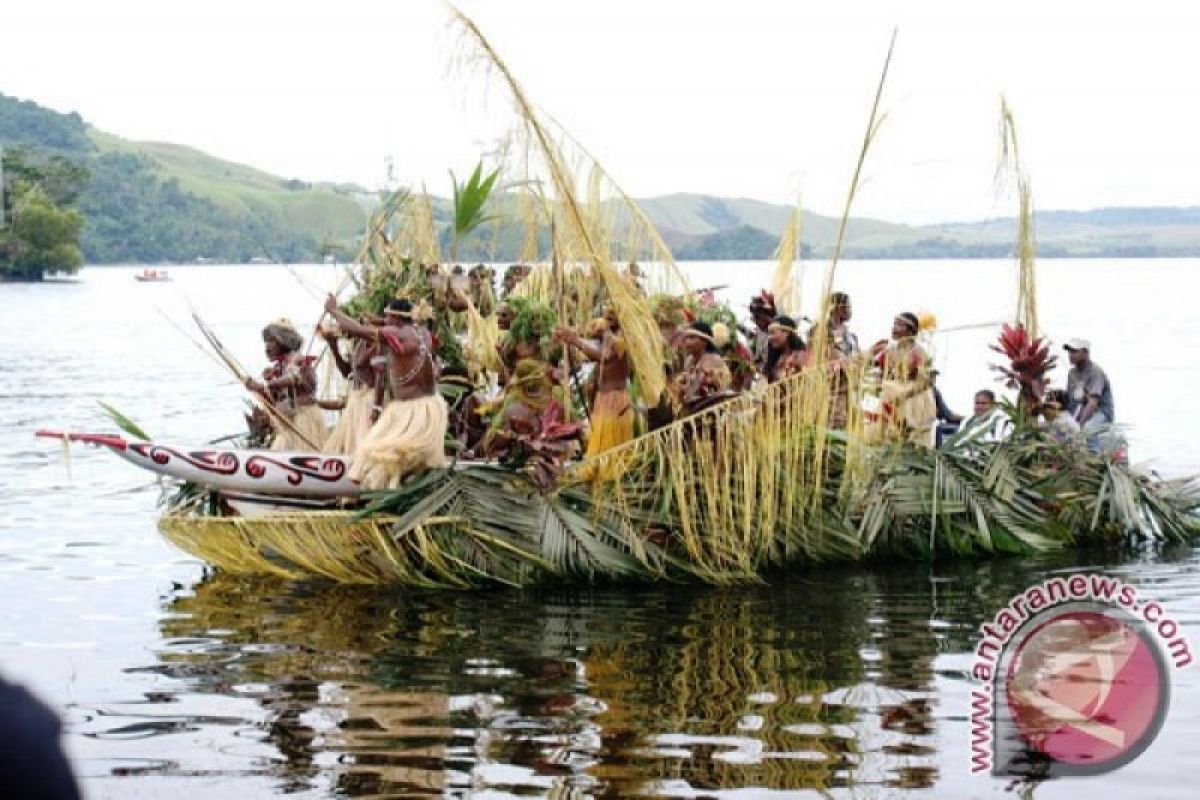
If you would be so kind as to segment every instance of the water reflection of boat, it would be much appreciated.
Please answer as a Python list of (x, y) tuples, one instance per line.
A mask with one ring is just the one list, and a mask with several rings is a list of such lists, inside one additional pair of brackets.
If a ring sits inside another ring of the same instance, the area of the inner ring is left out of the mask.
[[(937, 779), (935, 718), (929, 708), (933, 659), (940, 649), (928, 620), (956, 596), (943, 597), (936, 606), (925, 579), (898, 570), (891, 577), (844, 573), (716, 593), (700, 590), (462, 594), (394, 592), (215, 574), (171, 602), (160, 624), (168, 646), (158, 658), (189, 667), (180, 677), (198, 692), (254, 700), (268, 713), (270, 740), (288, 759), (287, 773), (313, 778), (313, 765), (323, 764), (346, 795), (434, 794), (466, 788), (542, 793), (558, 789), (624, 796), (650, 796), (671, 785), (697, 791), (757, 787), (773, 790), (833, 790), (868, 779), (893, 788), (931, 787)], [(971, 626), (964, 623), (952, 649), (967, 650)]]
[(171, 280), (168, 271), (164, 269), (160, 269), (144, 268), (142, 272), (134, 275), (135, 280), (141, 282), (165, 282)]

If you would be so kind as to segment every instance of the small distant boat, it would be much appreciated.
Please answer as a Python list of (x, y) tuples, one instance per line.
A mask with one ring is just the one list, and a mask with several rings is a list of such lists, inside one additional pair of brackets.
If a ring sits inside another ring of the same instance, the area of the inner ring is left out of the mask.
[(134, 275), (135, 280), (142, 282), (163, 282), (171, 280), (167, 270), (151, 269), (147, 268), (140, 273)]

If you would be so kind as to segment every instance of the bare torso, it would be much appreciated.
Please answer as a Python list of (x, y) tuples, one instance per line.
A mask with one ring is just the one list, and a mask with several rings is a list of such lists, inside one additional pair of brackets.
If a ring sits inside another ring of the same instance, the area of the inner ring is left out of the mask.
[(386, 342), (380, 345), (387, 355), (388, 386), (393, 400), (407, 400), (425, 397), (434, 394), (436, 387), (437, 373), (433, 358), (432, 340), (428, 332), (411, 325), (398, 326), (387, 326), (379, 330), (383, 338), (392, 338), (401, 345), (400, 352)]
[(630, 366), (627, 352), (621, 338), (607, 333), (601, 343), (601, 358), (597, 361), (596, 384), (598, 391), (606, 391), (623, 390), (627, 388), (630, 375)]

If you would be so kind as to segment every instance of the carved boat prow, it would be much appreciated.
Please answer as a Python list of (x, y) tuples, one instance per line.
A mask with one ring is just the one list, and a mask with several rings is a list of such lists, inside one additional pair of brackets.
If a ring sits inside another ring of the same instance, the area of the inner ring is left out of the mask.
[(350, 458), (346, 456), (309, 452), (277, 452), (265, 450), (232, 449), (213, 446), (185, 447), (140, 440), (128, 440), (118, 435), (39, 430), (36, 436), (84, 443), (106, 448), (130, 463), (157, 474), (202, 485), (217, 491), (311, 498), (356, 497), (362, 489), (349, 478)]

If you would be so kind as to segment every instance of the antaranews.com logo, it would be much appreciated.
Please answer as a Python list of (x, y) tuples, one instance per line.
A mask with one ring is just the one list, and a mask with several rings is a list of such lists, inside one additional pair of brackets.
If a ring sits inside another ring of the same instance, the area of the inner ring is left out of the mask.
[(1100, 774), (1127, 764), (1148, 748), (1162, 726), (1170, 700), (1170, 667), (1183, 668), (1193, 662), (1190, 647), (1179, 626), (1158, 602), (1140, 602), (1137, 588), (1105, 575), (1078, 574), (1051, 578), (1020, 593), (981, 627), (970, 676), (980, 684), (971, 694), (971, 772), (1010, 776), (1041, 777)]

